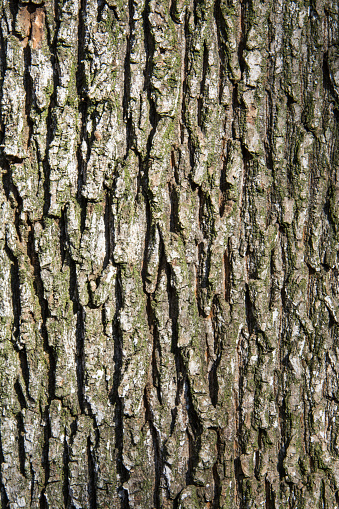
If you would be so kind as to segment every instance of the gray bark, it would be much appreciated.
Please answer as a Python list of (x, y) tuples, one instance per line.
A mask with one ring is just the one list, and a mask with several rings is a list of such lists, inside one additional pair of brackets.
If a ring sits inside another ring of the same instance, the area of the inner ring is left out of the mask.
[(175, 508), (179, 509), (226, 508), (339, 508), (339, 449), (338, 390), (339, 300), (338, 271), (339, 223), (339, 6), (337, 0), (204, 0), (45, 0), (0, 0), (0, 97), (1, 102), (0, 161), (0, 476), (1, 508)]

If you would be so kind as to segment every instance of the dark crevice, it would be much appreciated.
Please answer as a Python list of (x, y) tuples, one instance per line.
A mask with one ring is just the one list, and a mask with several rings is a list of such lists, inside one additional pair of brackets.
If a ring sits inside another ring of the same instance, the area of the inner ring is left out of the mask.
[(123, 486), (128, 480), (130, 475), (123, 462), (124, 427), (123, 419), (123, 401), (119, 396), (118, 391), (122, 377), (123, 355), (123, 334), (120, 329), (119, 320), (119, 315), (123, 305), (122, 298), (122, 291), (121, 270), (118, 266), (115, 290), (116, 310), (113, 322), (112, 337), (114, 341), (114, 358), (113, 356), (114, 367), (113, 382), (111, 391), (109, 396), (111, 403), (114, 407), (115, 446), (116, 452), (116, 468), (120, 483), (117, 489), (120, 499), (121, 505), (121, 509), (130, 509), (128, 492)]
[[(44, 11), (45, 9), (45, 20), (46, 38), (48, 46), (51, 49), (53, 46), (53, 33), (52, 35), (53, 27), (53, 22), (57, 24), (58, 20), (58, 13), (55, 9), (53, 5), (53, 2), (51, 2), (52, 11), (53, 15), (53, 21), (48, 16), (48, 10), (47, 12), (45, 7)], [(51, 61), (54, 57), (54, 54), (53, 57), (51, 54)]]
[(174, 181), (177, 186), (180, 186), (181, 181), (182, 167), (183, 165), (181, 159), (181, 150), (177, 147), (179, 146), (173, 146), (171, 152), (171, 168), (174, 176), (174, 180), (173, 184), (174, 186)]
[(30, 503), (31, 507), (34, 500), (34, 490), (35, 478), (35, 474), (32, 463), (31, 464), (31, 460), (29, 463), (30, 463), (29, 468), (30, 466), (30, 476), (31, 474), (30, 489), (31, 493), (30, 494)]
[[(247, 339), (243, 338), (239, 347), (241, 354), (239, 361), (239, 371), (238, 394), (237, 410), (238, 414), (237, 423), (237, 433), (238, 441), (237, 454), (241, 454), (246, 448), (246, 428), (244, 428), (243, 402), (244, 394), (244, 385), (247, 375), (248, 357), (249, 343)], [(236, 457), (234, 460), (234, 469), (237, 489), (240, 500), (243, 498), (243, 472), (241, 466), (240, 458)]]
[(198, 23), (198, 11), (197, 6), (198, 0), (193, 0), (193, 16), (195, 27)]
[(51, 96), (47, 114), (46, 123), (49, 127), (47, 131), (46, 142), (46, 150), (45, 155), (42, 161), (42, 164), (44, 176), (44, 180), (43, 184), (44, 190), (44, 200), (43, 215), (47, 216), (49, 211), (51, 198), (50, 193), (50, 175), (51, 171), (48, 154), (49, 154), (49, 148), (53, 140), (56, 127), (56, 115), (55, 111), (56, 99), (56, 91), (58, 84), (59, 78), (56, 64), (54, 55), (56, 52), (56, 42), (54, 42), (52, 48), (50, 48), (51, 52), (51, 60), (53, 67), (53, 93)]
[(198, 125), (203, 132), (204, 129), (205, 122), (204, 115), (204, 97), (206, 92), (205, 87), (206, 89), (206, 80), (209, 66), (208, 65), (208, 50), (205, 40), (204, 43), (203, 57), (202, 68), (202, 76), (200, 84), (200, 92), (197, 105), (198, 109), (197, 118)]
[(87, 442), (87, 448), (88, 470), (88, 487), (89, 505), (89, 509), (97, 509), (97, 495), (96, 491), (97, 481), (97, 476), (95, 460), (92, 443), (90, 437), (88, 437)]
[(68, 258), (70, 270), (69, 275), (70, 273), (69, 288), (69, 297), (72, 302), (73, 308), (72, 310), (73, 314), (77, 314), (79, 310), (79, 303), (78, 296), (77, 283), (76, 264), (72, 259), (71, 257)]
[(199, 205), (199, 226), (202, 232), (205, 239), (212, 240), (215, 235), (215, 221), (213, 211), (213, 206), (211, 202), (211, 198), (208, 192), (204, 192), (201, 187), (198, 187)]
[(167, 294), (169, 305), (169, 315), (171, 322), (172, 332), (171, 336), (172, 340), (171, 348), (171, 352), (175, 354), (177, 373), (177, 380), (180, 378), (180, 374), (182, 371), (181, 355), (177, 355), (178, 353), (178, 323), (179, 309), (178, 296), (176, 291), (172, 284), (171, 269), (170, 265), (168, 263), (166, 267), (167, 277)]
[[(91, 149), (92, 144), (95, 137), (95, 119), (92, 114), (93, 125), (94, 127), (90, 139), (88, 139), (87, 126), (87, 119), (89, 106), (89, 102), (86, 97), (80, 102), (79, 109), (81, 120), (80, 141), (77, 151), (78, 174), (77, 193), (77, 198), (82, 210), (82, 218), (86, 213), (87, 199), (83, 197), (82, 192), (87, 180), (87, 164), (90, 157)], [(87, 148), (87, 152), (84, 156), (81, 149), (82, 145), (82, 141), (86, 141)], [(84, 222), (82, 221), (82, 232), (84, 228)]]
[(28, 407), (27, 403), (26, 398), (20, 383), (18, 379), (14, 384), (14, 388), (20, 405), (21, 410)]
[(210, 269), (211, 253), (210, 246), (206, 246), (202, 241), (198, 246), (199, 273), (197, 281), (197, 300), (199, 315), (205, 317), (207, 316), (204, 304), (208, 295), (210, 291), (209, 277)]
[(179, 503), (181, 506), (180, 501), (180, 496), (181, 492), (179, 492), (173, 501), (173, 509), (179, 509)]
[(49, 417), (49, 405), (47, 405), (43, 413), (43, 418), (45, 423), (44, 430), (44, 443), (42, 453), (42, 457), (41, 461), (45, 474), (44, 487), (41, 493), (40, 500), (40, 509), (48, 509), (49, 506), (46, 495), (46, 487), (49, 481), (50, 475), (49, 447), (49, 444), (51, 436), (51, 423)]
[(49, 384), (48, 388), (49, 398), (49, 402), (54, 399), (55, 393), (55, 376), (56, 362), (53, 349), (49, 344), (46, 324), (50, 314), (47, 301), (44, 296), (44, 289), (41, 274), (40, 260), (35, 248), (34, 226), (28, 218), (28, 224), (29, 230), (27, 246), (27, 254), (30, 259), (31, 265), (33, 268), (33, 284), (35, 292), (38, 298), (40, 309), (42, 322), (39, 330), (43, 340), (43, 347), (48, 356), (49, 362)]
[[(179, 391), (177, 391), (176, 400), (176, 407), (172, 409), (171, 410), (171, 418), (172, 416), (171, 422), (170, 431), (170, 435), (171, 437), (173, 433), (175, 428), (176, 420), (177, 422), (178, 411), (177, 407), (179, 403), (180, 399), (180, 395)], [(181, 393), (183, 388), (182, 384), (183, 383), (181, 383), (177, 385), (180, 386), (180, 391)]]
[(60, 10), (59, 2), (56, 0), (54, 2), (54, 13), (55, 27), (53, 41), (50, 32), (48, 22), (46, 22), (48, 42), (53, 73), (53, 91), (50, 97), (46, 121), (46, 125), (48, 126), (46, 140), (46, 149), (44, 157), (41, 161), (43, 169), (43, 178), (44, 198), (43, 215), (48, 216), (51, 198), (50, 193), (50, 174), (51, 170), (49, 162), (49, 148), (53, 140), (57, 121), (55, 107), (57, 103), (57, 88), (59, 84), (59, 68), (57, 58), (58, 35), (61, 23), (59, 10)]
[(188, 468), (186, 474), (186, 481), (187, 485), (194, 484), (195, 471), (199, 461), (199, 452), (201, 448), (201, 437), (203, 429), (200, 419), (195, 409), (192, 399), (192, 390), (188, 375), (186, 375), (185, 380), (184, 391), (186, 403), (186, 407), (189, 420), (189, 425), (187, 430), (189, 441), (189, 447)]
[(105, 234), (105, 257), (103, 263), (103, 271), (112, 260), (113, 254), (114, 232), (114, 220), (112, 212), (111, 196), (109, 192), (106, 192), (105, 210), (104, 214)]
[[(83, 219), (83, 215), (86, 215), (86, 210), (87, 200), (82, 197), (82, 189), (86, 182), (87, 163), (89, 159), (91, 148), (94, 138), (96, 120), (94, 111), (92, 116), (93, 124), (92, 136), (90, 140), (87, 139), (88, 135), (87, 130), (88, 113), (90, 106), (90, 101), (87, 94), (88, 94), (84, 63), (86, 60), (86, 29), (85, 25), (86, 19), (86, 0), (81, 0), (79, 13), (78, 34), (76, 85), (77, 94), (80, 99), (78, 108), (80, 120), (80, 138), (77, 151), (78, 174), (77, 197), (82, 209), (82, 233), (84, 228)], [(83, 140), (87, 145), (87, 154), (84, 156), (81, 149)]]
[(198, 448), (194, 447), (198, 453), (198, 449), (200, 449), (200, 439), (203, 429), (200, 419), (194, 406), (192, 398), (192, 393), (193, 389), (191, 388), (189, 378), (186, 374), (185, 385), (185, 392), (186, 406), (189, 418), (189, 427), (193, 437), (194, 437), (194, 441)]
[(7, 200), (11, 202), (12, 201), (11, 192), (11, 175), (7, 160), (5, 162), (2, 174), (2, 184), (5, 195)]
[(80, 223), (80, 227), (81, 237), (85, 230), (86, 226), (87, 209), (88, 203), (89, 203), (87, 199), (83, 198), (80, 195), (79, 200), (80, 204), (81, 204)]
[(85, 76), (85, 71), (84, 64), (86, 60), (86, 7), (86, 0), (80, 0), (77, 41), (78, 41), (77, 54), (76, 86), (78, 96), (84, 99), (87, 95), (87, 86)]
[(254, 332), (256, 331), (256, 323), (253, 306), (250, 295), (250, 292), (247, 284), (246, 283), (245, 304), (247, 326), (250, 335)]
[(245, 71), (247, 67), (243, 54), (246, 46), (248, 17), (249, 17), (249, 10), (252, 9), (251, 2), (245, 0), (240, 3), (241, 10), (240, 11), (240, 39), (238, 45), (238, 59), (240, 67), (242, 79)]
[(26, 346), (24, 345), (18, 352), (23, 379), (25, 383), (26, 392), (27, 396), (31, 403), (35, 401), (31, 398), (29, 391), (29, 369), (27, 355)]
[(217, 460), (213, 467), (213, 477), (215, 486), (214, 493), (213, 505), (213, 509), (219, 509), (220, 505), (221, 498), (222, 492), (222, 479), (219, 472), (222, 472), (225, 459), (225, 454), (224, 456), (225, 448), (225, 439), (223, 438), (221, 429), (218, 426), (215, 430), (217, 437)]
[[(173, 373), (177, 387), (175, 402), (177, 408), (180, 404), (181, 396), (185, 386), (185, 368), (183, 359), (178, 344), (178, 328), (179, 308), (178, 295), (176, 290), (172, 283), (171, 268), (169, 264), (165, 264), (165, 268), (167, 275), (167, 295), (169, 307), (169, 315), (171, 322), (172, 333), (171, 336), (171, 351), (174, 355), (175, 361), (176, 373)], [(174, 432), (177, 415), (177, 409), (172, 409), (171, 435)]]
[(146, 225), (145, 246), (143, 260), (142, 271), (143, 289), (146, 295), (147, 293), (145, 284), (148, 280), (148, 268), (150, 255), (154, 244), (155, 244), (156, 234), (157, 225), (152, 222), (152, 218), (150, 201), (147, 194), (147, 185), (143, 178), (141, 180), (141, 185), (142, 193), (144, 198), (146, 213)]
[(199, 187), (198, 189), (199, 203), (199, 226), (203, 235), (204, 241), (199, 243), (198, 248), (198, 258), (199, 262), (198, 275), (198, 285), (197, 300), (199, 312), (201, 316), (206, 316), (206, 307), (203, 303), (208, 302), (211, 288), (209, 279), (210, 274), (212, 251), (212, 245), (215, 234), (215, 226), (213, 210), (210, 196)]
[(271, 483), (266, 478), (265, 481), (265, 490), (266, 496), (265, 505), (265, 509), (274, 509), (276, 508), (275, 501), (275, 495), (273, 491)]
[(67, 442), (66, 432), (65, 435), (64, 441), (63, 456), (63, 493), (64, 507), (69, 509), (70, 505), (70, 495), (69, 474), (70, 474), (69, 469), (69, 460), (70, 462), (69, 453), (69, 446)]
[(115, 290), (116, 308), (115, 315), (113, 320), (113, 324), (112, 335), (114, 342), (114, 355), (113, 359), (114, 363), (114, 371), (112, 388), (110, 394), (110, 400), (112, 405), (115, 405), (119, 400), (118, 389), (121, 381), (122, 373), (123, 351), (122, 333), (120, 329), (119, 322), (119, 314), (122, 307), (121, 282), (121, 270), (118, 266), (117, 272)]
[(155, 49), (155, 42), (150, 23), (148, 18), (150, 13), (150, 0), (146, 0), (145, 4), (145, 8), (143, 12), (143, 25), (145, 36), (144, 40), (146, 56), (146, 64), (144, 72), (144, 89), (147, 93), (149, 104), (149, 120), (152, 127), (147, 142), (147, 155), (146, 160), (150, 165), (150, 154), (151, 152), (153, 139), (155, 134), (160, 117), (157, 112), (153, 96), (153, 89), (151, 79), (152, 79), (154, 63), (153, 60)]
[[(178, 329), (179, 307), (177, 291), (171, 284), (171, 269), (169, 263), (167, 266), (167, 289), (169, 305), (169, 315), (172, 322), (172, 346), (171, 350), (175, 357), (176, 367), (176, 378), (177, 386), (176, 405), (180, 405), (180, 396), (183, 389), (186, 402), (186, 406), (189, 422), (189, 426), (187, 431), (189, 440), (189, 450), (188, 467), (186, 475), (186, 480), (187, 484), (192, 484), (194, 479), (194, 470), (197, 464), (200, 447), (200, 439), (202, 431), (202, 426), (198, 415), (193, 404), (189, 379), (185, 365), (184, 351), (178, 347)], [(172, 427), (174, 427), (175, 419), (175, 412), (172, 416)]]
[(237, 497), (239, 501), (239, 508), (242, 509), (246, 509), (247, 506), (246, 501), (246, 494), (244, 491), (244, 484), (243, 486), (244, 477), (241, 466), (240, 458), (236, 457), (234, 460), (234, 470), (236, 485), (237, 493)]
[[(184, 27), (184, 42), (185, 46), (184, 65), (182, 91), (181, 119), (180, 125), (181, 127), (181, 143), (184, 143), (184, 126), (187, 127), (185, 122), (186, 118), (186, 107), (188, 92), (188, 84), (189, 62), (189, 49), (191, 41), (190, 39), (189, 24), (189, 13), (187, 10), (185, 14)], [(190, 153), (190, 159), (192, 156)]]
[[(187, 113), (186, 113), (191, 106), (190, 103), (190, 93), (188, 81), (188, 76), (191, 72), (189, 65), (189, 58), (188, 56), (190, 48), (191, 42), (191, 35), (188, 28), (188, 19), (185, 25), (186, 41), (185, 54), (185, 70), (183, 86), (182, 114), (182, 125), (186, 128), (188, 135), (188, 139), (187, 143), (189, 152), (190, 164), (191, 171), (190, 174), (190, 179), (191, 187), (193, 191), (199, 186), (193, 181), (194, 170), (195, 170), (197, 160), (199, 156), (199, 143), (197, 138), (192, 128), (189, 116), (187, 124), (186, 123)], [(186, 27), (187, 22), (187, 29)]]
[(170, 15), (172, 19), (175, 23), (180, 23), (180, 19), (178, 9), (178, 0), (170, 0), (170, 5), (169, 9)]
[(226, 329), (224, 324), (223, 313), (218, 298), (214, 297), (212, 305), (212, 322), (214, 338), (214, 359), (209, 374), (209, 386), (210, 396), (212, 404), (216, 407), (218, 403), (219, 393), (218, 370), (221, 361), (224, 348), (225, 334)]
[(279, 416), (281, 431), (281, 440), (278, 455), (277, 471), (278, 471), (281, 482), (286, 476), (286, 472), (283, 464), (286, 456), (287, 445), (286, 428), (286, 423), (288, 418), (286, 410), (286, 400), (283, 396), (282, 402), (279, 406)]
[(83, 307), (79, 303), (79, 309), (77, 313), (76, 340), (76, 361), (77, 383), (77, 390), (79, 406), (82, 414), (88, 413), (84, 411), (89, 409), (85, 399), (84, 383), (85, 361), (84, 344), (85, 338), (84, 311)]
[(97, 23), (100, 23), (102, 20), (102, 16), (106, 3), (106, 1), (104, 0), (97, 0)]
[(227, 51), (226, 47), (227, 35), (224, 18), (223, 18), (220, 6), (221, 4), (221, 0), (216, 0), (214, 4), (214, 18), (217, 30), (217, 37), (219, 60), (220, 64), (219, 71), (219, 103), (222, 103), (223, 88), (225, 84), (227, 77), (227, 67), (226, 59)]
[(208, 375), (209, 382), (209, 386), (210, 398), (213, 406), (216, 407), (218, 403), (218, 398), (219, 388), (217, 372), (221, 359), (221, 355), (219, 355), (213, 363)]
[(118, 487), (118, 492), (120, 499), (121, 504), (120, 509), (130, 509), (128, 491), (122, 487)]
[(224, 268), (225, 288), (225, 301), (229, 303), (230, 303), (231, 293), (231, 285), (232, 287), (231, 278), (232, 271), (231, 268), (231, 259), (229, 251), (229, 247), (227, 247), (224, 254)]
[(236, 140), (237, 139), (238, 139), (240, 134), (239, 131), (241, 108), (239, 100), (239, 88), (237, 83), (236, 82), (233, 86), (232, 91), (232, 113), (233, 111), (232, 118), (233, 118), (232, 125), (232, 139)]
[[(6, 68), (6, 46), (3, 32), (4, 31), (0, 30), (0, 104), (2, 104), (3, 90), (3, 82), (5, 74)], [(4, 130), (3, 116), (4, 115), (0, 114), (0, 143), (2, 146), (4, 134), (5, 128)]]
[(131, 79), (131, 51), (134, 40), (135, 34), (134, 8), (134, 4), (133, 0), (128, 0), (129, 16), (129, 34), (127, 37), (126, 52), (124, 64), (124, 85), (123, 108), (123, 117), (125, 121), (126, 125), (126, 159), (130, 149), (134, 146), (135, 142), (135, 136), (130, 108)]
[(65, 209), (62, 209), (61, 214), (61, 216), (58, 223), (60, 233), (59, 236), (59, 241), (60, 255), (62, 267), (65, 264), (67, 255), (68, 255), (67, 251), (68, 241), (67, 237), (66, 228), (67, 221), (66, 216)]
[(215, 464), (214, 464), (212, 469), (214, 484), (214, 494), (213, 503), (212, 505), (213, 509), (219, 509), (220, 507), (220, 501), (222, 489), (220, 476), (218, 472), (218, 467), (217, 463)]
[(177, 187), (173, 182), (169, 182), (168, 184), (169, 190), (171, 209), (170, 216), (170, 231), (175, 233), (179, 233), (181, 229), (180, 227), (179, 216), (179, 194), (177, 188)]
[(50, 474), (49, 453), (49, 442), (51, 434), (50, 423), (48, 416), (50, 402), (55, 398), (55, 384), (56, 360), (53, 348), (49, 344), (47, 328), (47, 320), (50, 315), (47, 301), (44, 296), (44, 291), (43, 282), (41, 276), (41, 270), (39, 256), (35, 249), (34, 225), (28, 220), (29, 231), (27, 245), (27, 254), (30, 260), (31, 265), (33, 268), (33, 286), (39, 302), (41, 317), (40, 333), (42, 338), (43, 348), (47, 355), (48, 361), (48, 403), (43, 412), (45, 424), (44, 431), (44, 441), (42, 457), (42, 464), (45, 474), (45, 486), (41, 492), (40, 503), (40, 508), (48, 508), (48, 503), (45, 494), (45, 489), (48, 483)]
[(162, 404), (161, 390), (160, 383), (160, 375), (161, 353), (161, 347), (159, 338), (159, 334), (156, 321), (152, 307), (152, 301), (150, 296), (148, 296), (146, 309), (148, 320), (148, 324), (150, 332), (153, 342), (151, 367), (152, 367), (152, 382), (157, 391), (158, 401)]
[(11, 13), (11, 14), (13, 18), (13, 25), (15, 25), (15, 23), (19, 8), (19, 2), (18, 2), (14, 0), (9, 0), (9, 6)]
[(154, 453), (154, 459), (155, 477), (153, 497), (153, 502), (155, 507), (157, 508), (161, 506), (160, 501), (160, 492), (161, 488), (162, 474), (164, 466), (164, 463), (161, 445), (161, 440), (157, 431), (153, 423), (153, 413), (148, 392), (149, 389), (146, 386), (144, 394), (145, 418), (149, 424), (152, 437)]
[(228, 146), (226, 146), (224, 150), (225, 154), (224, 152), (223, 158), (223, 162), (220, 175), (220, 182), (219, 187), (220, 191), (219, 208), (219, 213), (221, 218), (223, 218), (227, 208), (227, 202), (231, 185), (227, 183), (227, 174), (228, 152)]
[(19, 467), (21, 475), (25, 476), (26, 478), (25, 465), (25, 448), (24, 441), (25, 433), (23, 416), (21, 412), (20, 412), (14, 417), (16, 418), (17, 426), (17, 435), (18, 447)]
[[(6, 197), (14, 211), (14, 224), (16, 231), (18, 240), (22, 242), (21, 232), (21, 228), (22, 222), (20, 217), (23, 210), (23, 201), (17, 188), (13, 181), (11, 167), (6, 159), (3, 163), (5, 171), (2, 176), (3, 187), (5, 192)], [(6, 242), (6, 245), (10, 251), (11, 261), (16, 255), (12, 251), (8, 242)]]
[(328, 60), (328, 51), (325, 51), (323, 55), (323, 63), (322, 61), (323, 69), (323, 82), (324, 88), (331, 96), (332, 100), (332, 102), (333, 100), (337, 110), (339, 109), (339, 98), (337, 93), (333, 85), (333, 83), (331, 77), (331, 73)]
[(114, 17), (115, 21), (120, 22), (121, 20), (119, 16), (119, 11), (116, 5), (110, 3), (110, 4), (105, 0), (105, 2), (108, 7), (111, 11)]
[(40, 498), (39, 501), (39, 509), (49, 509), (50, 506), (49, 506), (47, 497), (46, 496), (45, 487), (41, 492)]

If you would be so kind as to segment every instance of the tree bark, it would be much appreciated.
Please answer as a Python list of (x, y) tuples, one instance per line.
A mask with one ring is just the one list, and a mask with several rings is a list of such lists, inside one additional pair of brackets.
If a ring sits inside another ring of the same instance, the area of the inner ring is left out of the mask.
[(338, 271), (339, 223), (339, 9), (338, 0), (139, 0), (0, 0), (1, 153), (0, 216), (0, 458), (1, 508), (175, 508), (180, 509), (339, 508), (339, 294)]

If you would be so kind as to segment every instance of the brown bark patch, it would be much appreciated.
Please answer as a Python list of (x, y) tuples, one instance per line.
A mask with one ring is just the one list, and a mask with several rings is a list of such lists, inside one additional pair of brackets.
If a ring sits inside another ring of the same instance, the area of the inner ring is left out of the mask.
[(24, 6), (19, 9), (17, 18), (20, 34), (23, 38), (22, 43), (25, 48), (30, 40), (32, 41), (32, 49), (39, 49), (44, 36), (44, 29), (45, 13), (43, 8), (38, 8), (33, 11), (29, 6)]
[(42, 8), (38, 8), (33, 14), (32, 12), (32, 19), (31, 17), (32, 23), (31, 33), (32, 47), (34, 49), (38, 49), (41, 45), (44, 35), (44, 22), (45, 14)]
[(28, 10), (27, 6), (19, 8), (18, 15), (17, 14), (18, 23), (22, 32), (20, 33), (26, 37), (29, 37), (30, 33), (31, 25), (31, 14)]

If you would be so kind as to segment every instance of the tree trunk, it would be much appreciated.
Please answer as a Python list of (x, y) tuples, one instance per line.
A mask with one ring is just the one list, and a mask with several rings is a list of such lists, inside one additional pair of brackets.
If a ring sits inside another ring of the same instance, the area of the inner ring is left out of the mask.
[(1, 91), (0, 280), (0, 422), (1, 508), (124, 508), (231, 509), (260, 508), (339, 508), (339, 293), (338, 270), (339, 222), (339, 7), (337, 0), (190, 0), (31, 0), (0, 0)]

